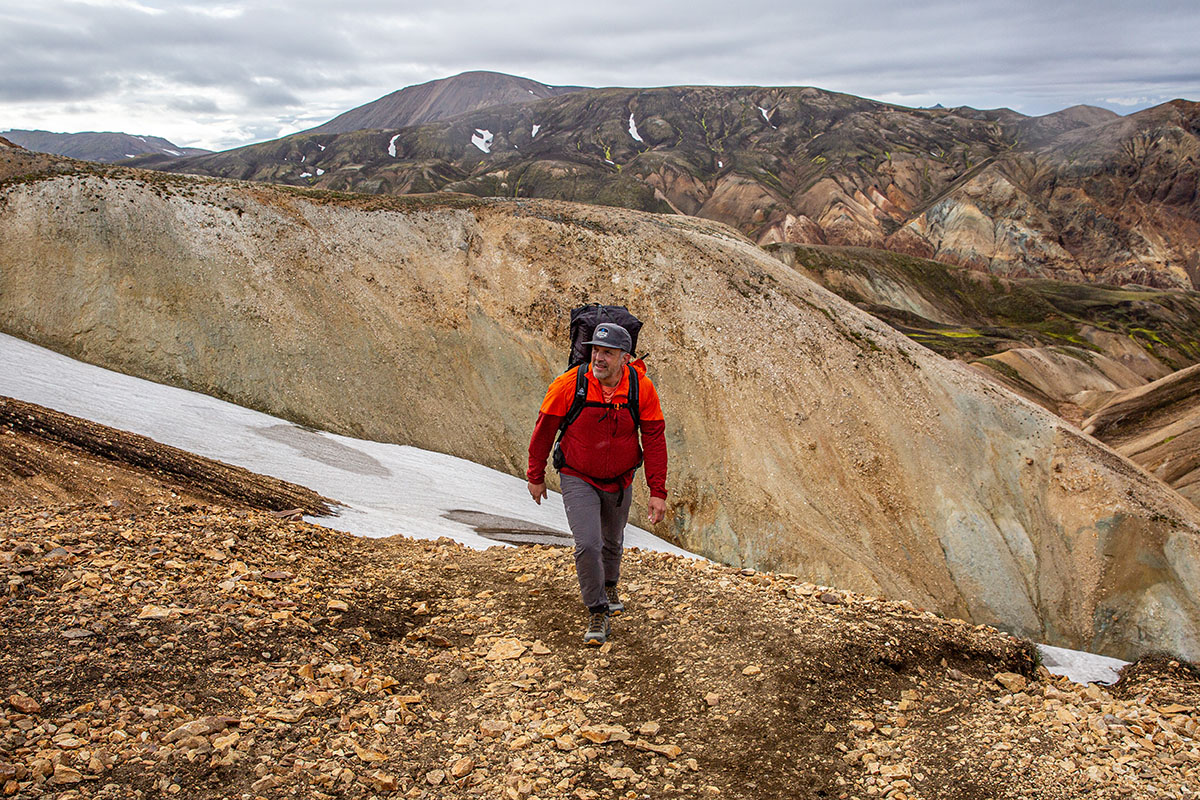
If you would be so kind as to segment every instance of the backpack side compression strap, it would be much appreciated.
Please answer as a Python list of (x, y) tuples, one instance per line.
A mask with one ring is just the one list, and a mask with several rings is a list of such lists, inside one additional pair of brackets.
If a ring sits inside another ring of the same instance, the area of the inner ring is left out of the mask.
[(629, 380), (627, 396), (628, 407), (636, 429), (640, 429), (640, 409), (639, 386), (639, 379), (637, 371), (631, 365), (627, 365), (629, 376)]

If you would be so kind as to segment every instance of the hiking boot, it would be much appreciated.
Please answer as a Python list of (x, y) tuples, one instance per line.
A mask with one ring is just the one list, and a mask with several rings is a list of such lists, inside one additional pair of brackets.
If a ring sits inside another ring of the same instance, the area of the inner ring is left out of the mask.
[(622, 614), (625, 610), (625, 606), (618, 596), (616, 586), (606, 586), (606, 592), (608, 603), (608, 615), (615, 616)]
[(606, 642), (610, 632), (609, 615), (604, 612), (597, 612), (590, 615), (589, 623), (583, 638), (585, 645), (596, 646), (601, 646)]

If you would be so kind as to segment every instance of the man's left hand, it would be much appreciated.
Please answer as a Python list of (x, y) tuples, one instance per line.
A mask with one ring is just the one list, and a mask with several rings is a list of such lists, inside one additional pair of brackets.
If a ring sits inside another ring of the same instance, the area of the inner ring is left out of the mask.
[(650, 497), (648, 504), (648, 519), (651, 524), (656, 524), (662, 521), (666, 514), (666, 502), (664, 498), (654, 497)]

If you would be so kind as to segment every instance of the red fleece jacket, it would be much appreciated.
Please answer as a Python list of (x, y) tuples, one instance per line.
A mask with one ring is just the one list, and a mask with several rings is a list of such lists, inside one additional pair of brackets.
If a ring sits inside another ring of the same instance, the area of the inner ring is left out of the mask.
[[(586, 407), (565, 433), (561, 442), (566, 463), (560, 473), (576, 476), (604, 491), (616, 491), (631, 485), (639, 457), (644, 457), (647, 484), (653, 497), (666, 498), (667, 452), (665, 442), (665, 423), (656, 389), (644, 373), (644, 366), (636, 361), (633, 366), (638, 372), (641, 443), (639, 448), (638, 433), (628, 409)], [(534, 483), (544, 483), (546, 463), (560, 424), (568, 412), (574, 395), (577, 370), (584, 367), (576, 367), (565, 372), (552, 382), (543, 401), (530, 443), (527, 479)], [(587, 401), (603, 402), (600, 383), (589, 371)], [(612, 403), (628, 403), (628, 371), (624, 371)]]

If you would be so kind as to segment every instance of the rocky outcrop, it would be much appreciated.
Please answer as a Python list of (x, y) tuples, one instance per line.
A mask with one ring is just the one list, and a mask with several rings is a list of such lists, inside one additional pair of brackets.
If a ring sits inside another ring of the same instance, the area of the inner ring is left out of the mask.
[(454, 196), (404, 198), (330, 195), (116, 169), (53, 170), (34, 177), (12, 152), (0, 164), (12, 177), (0, 195), (0, 323), (5, 331), (95, 363), (198, 390), (326, 429), (451, 453), (517, 474), (523, 473), (528, 435), (546, 384), (563, 366), (567, 312), (582, 300), (623, 302), (649, 322), (641, 337), (667, 414), (672, 510), (662, 532), (706, 555), (734, 564), (787, 569), (811, 580), (909, 600), (927, 608), (1057, 643), (1126, 657), (1157, 648), (1200, 657), (1200, 519), (1195, 508), (1121, 457), (1033, 406), (921, 347), (790, 269), (729, 228), (701, 220), (538, 201), (486, 201)]

